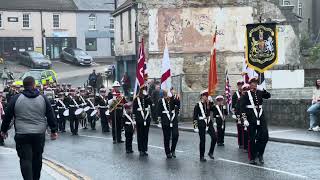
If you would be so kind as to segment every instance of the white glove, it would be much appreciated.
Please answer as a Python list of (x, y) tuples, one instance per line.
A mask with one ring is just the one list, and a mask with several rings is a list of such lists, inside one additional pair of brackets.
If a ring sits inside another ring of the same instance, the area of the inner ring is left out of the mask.
[(157, 127), (159, 128), (163, 128), (162, 127), (161, 123), (158, 123)]
[(225, 105), (224, 104), (223, 109), (227, 109)]
[(246, 119), (244, 122), (244, 126), (247, 127), (249, 126), (249, 123)]
[(116, 96), (113, 96), (113, 100), (116, 100)]
[(233, 114), (232, 117), (233, 119), (237, 119), (237, 116)]
[(208, 100), (209, 102), (213, 102), (213, 98), (210, 96), (208, 96)]
[(194, 130), (195, 133), (199, 133), (199, 129), (197, 128), (195, 129)]
[(217, 125), (216, 121), (213, 125), (214, 126), (216, 127)]
[(262, 86), (258, 85), (257, 88), (257, 90), (263, 91), (264, 89)]

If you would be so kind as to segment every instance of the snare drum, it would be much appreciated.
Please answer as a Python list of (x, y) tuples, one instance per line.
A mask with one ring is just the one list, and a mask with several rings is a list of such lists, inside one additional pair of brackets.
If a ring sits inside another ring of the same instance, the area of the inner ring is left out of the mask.
[(64, 116), (67, 117), (69, 116), (69, 109), (66, 109), (63, 113)]
[(93, 110), (91, 114), (89, 115), (92, 117), (96, 115), (97, 114), (97, 110)]
[(76, 110), (75, 113), (76, 116), (80, 115), (84, 110), (85, 109), (80, 108)]
[(88, 107), (87, 105), (83, 110), (86, 112), (90, 109), (89, 105)]

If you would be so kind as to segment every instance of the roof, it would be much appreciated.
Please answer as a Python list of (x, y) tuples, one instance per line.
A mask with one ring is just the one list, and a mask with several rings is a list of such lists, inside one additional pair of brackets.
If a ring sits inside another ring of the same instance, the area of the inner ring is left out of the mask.
[(73, 1), (74, 0), (0, 0), (0, 9), (3, 10), (38, 10), (57, 11), (73, 11), (77, 10), (77, 7)]
[(114, 9), (114, 0), (73, 0), (76, 5), (78, 9), (78, 10), (83, 11), (81, 10), (88, 11), (113, 11)]
[(113, 16), (115, 16), (120, 13), (124, 11), (130, 7), (132, 7), (134, 3), (134, 0), (127, 0), (122, 4), (113, 12)]

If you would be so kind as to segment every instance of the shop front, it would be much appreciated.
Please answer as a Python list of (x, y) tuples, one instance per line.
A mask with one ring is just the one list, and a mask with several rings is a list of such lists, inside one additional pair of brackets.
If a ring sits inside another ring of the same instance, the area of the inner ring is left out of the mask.
[(48, 55), (49, 56), (51, 60), (56, 60), (60, 59), (60, 55), (63, 49), (66, 48), (75, 48), (77, 47), (76, 42), (76, 37), (46, 37), (46, 43), (45, 41), (46, 47), (46, 55)]
[(29, 51), (33, 51), (34, 49), (34, 41), (33, 37), (0, 37), (0, 57), (2, 57), (7, 60), (14, 60), (16, 56), (19, 52)]

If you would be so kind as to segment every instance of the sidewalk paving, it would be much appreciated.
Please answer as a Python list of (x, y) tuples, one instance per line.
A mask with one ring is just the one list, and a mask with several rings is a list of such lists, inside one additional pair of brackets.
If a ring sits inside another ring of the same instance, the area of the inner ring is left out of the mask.
[[(19, 159), (15, 150), (10, 148), (2, 147), (0, 145), (0, 179), (3, 180), (23, 180), (20, 170)], [(62, 180), (67, 179), (45, 164), (43, 162), (41, 178), (43, 180)]]
[[(287, 127), (269, 126), (268, 125), (269, 133), (269, 141), (279, 142), (284, 143), (288, 143), (301, 145), (314, 146), (320, 147), (320, 132), (316, 132), (308, 131), (305, 129), (299, 129)], [(226, 122), (226, 130), (225, 135), (228, 136), (237, 137), (237, 132), (236, 123), (228, 122)], [(179, 123), (179, 130), (184, 131), (194, 132), (193, 130), (193, 126), (192, 122), (183, 122)], [(157, 127), (157, 125), (153, 123), (152, 127)]]

